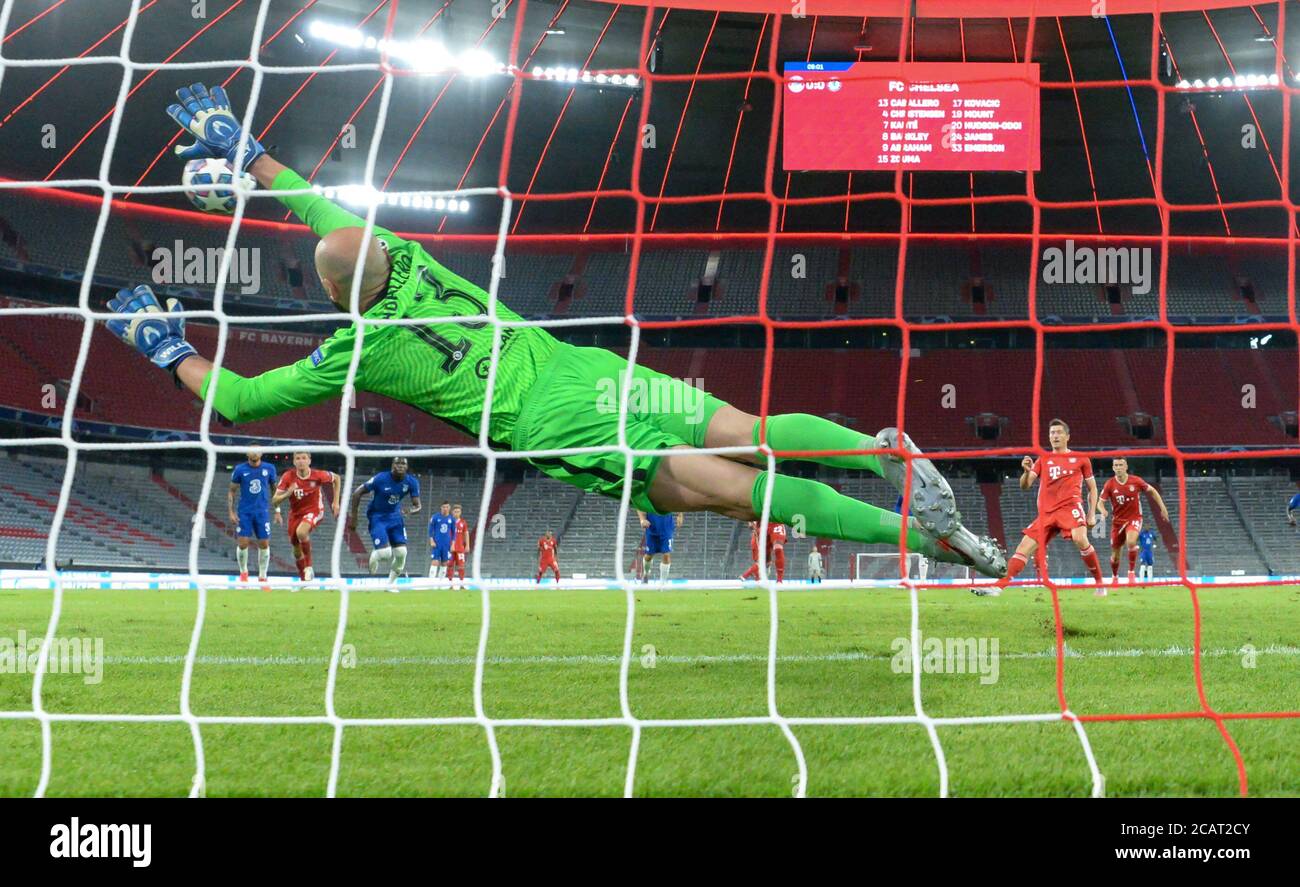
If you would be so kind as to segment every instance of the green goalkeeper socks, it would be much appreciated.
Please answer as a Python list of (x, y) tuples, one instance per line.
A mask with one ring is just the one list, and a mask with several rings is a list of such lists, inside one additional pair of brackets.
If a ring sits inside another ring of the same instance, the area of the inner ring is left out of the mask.
[[(756, 479), (750, 496), (755, 513), (761, 515), (768, 482), (773, 482), (770, 515), (770, 520), (794, 526), (810, 537), (822, 536), (866, 543), (898, 545), (901, 516), (841, 494), (826, 484), (808, 479), (784, 475), (774, 475), (762, 470)], [(954, 553), (939, 548), (938, 543), (913, 528), (908, 530), (906, 540), (908, 550), (941, 560), (954, 560)]]
[[(825, 451), (870, 449), (876, 447), (875, 438), (842, 426), (820, 417), (807, 414), (786, 414), (768, 417), (766, 426), (767, 444), (775, 451)], [(873, 455), (842, 455), (822, 456), (810, 455), (797, 457), (832, 467), (868, 470), (878, 475), (882, 474), (879, 458)], [(761, 422), (755, 422), (753, 429), (753, 444), (759, 445)]]

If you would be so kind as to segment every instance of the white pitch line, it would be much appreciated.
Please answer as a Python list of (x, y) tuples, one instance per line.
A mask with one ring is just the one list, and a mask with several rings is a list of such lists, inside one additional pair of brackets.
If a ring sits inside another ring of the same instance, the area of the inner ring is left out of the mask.
[[(542, 665), (549, 666), (594, 665), (616, 666), (621, 664), (621, 655), (571, 655), (555, 656), (486, 657), (484, 663), (494, 665)], [(268, 667), (273, 666), (327, 666), (330, 657), (267, 656), (259, 657), (197, 656), (195, 665)], [(1128, 649), (1082, 652), (1066, 647), (1066, 659), (1086, 659), (1191, 657), (1191, 647), (1174, 646), (1156, 649)], [(475, 665), (474, 656), (442, 656), (428, 657), (406, 656), (402, 657), (357, 657), (356, 665), (404, 666), (409, 665), (436, 667)], [(767, 663), (768, 655), (754, 654), (699, 655), (656, 655), (655, 663), (691, 665)], [(846, 653), (780, 655), (775, 660), (781, 663), (811, 663), (891, 661), (895, 655), (850, 652)], [(1219, 648), (1202, 650), (1202, 658), (1220, 658), (1246, 655), (1291, 657), (1300, 656), (1300, 646), (1270, 645), (1253, 650)], [(185, 656), (104, 656), (104, 665), (170, 665), (184, 663)], [(998, 653), (998, 658), (1009, 660), (1050, 660), (1057, 656), (1054, 649), (1037, 652)]]

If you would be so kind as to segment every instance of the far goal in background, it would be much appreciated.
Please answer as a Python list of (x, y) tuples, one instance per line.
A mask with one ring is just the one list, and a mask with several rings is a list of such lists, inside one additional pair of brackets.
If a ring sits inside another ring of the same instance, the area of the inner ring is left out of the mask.
[[(897, 551), (855, 552), (850, 565), (850, 578), (856, 580), (900, 580), (899, 556)], [(968, 566), (937, 562), (916, 552), (906, 554), (908, 578), (917, 581), (969, 581), (972, 577)]]

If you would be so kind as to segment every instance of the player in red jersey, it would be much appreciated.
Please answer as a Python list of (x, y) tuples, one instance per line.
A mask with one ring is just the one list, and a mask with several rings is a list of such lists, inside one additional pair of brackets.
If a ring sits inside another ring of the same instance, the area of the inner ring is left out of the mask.
[[(767, 562), (775, 567), (777, 582), (782, 582), (785, 570), (785, 561), (784, 546), (788, 537), (788, 531), (784, 524), (774, 522), (769, 524), (766, 550), (767, 554)], [(750, 568), (741, 576), (742, 580), (753, 578), (757, 581), (760, 577), (758, 561), (758, 544), (759, 522), (751, 520), (751, 550), (753, 561)]]
[(552, 531), (548, 530), (538, 543), (539, 559), (538, 571), (535, 581), (540, 582), (543, 575), (548, 569), (553, 571), (557, 582), (561, 580), (561, 576), (556, 556), (558, 542)]
[[(1028, 528), (1009, 564), (1006, 575), (991, 586), (978, 586), (971, 590), (980, 595), (997, 595), (1021, 572), (1039, 547), (1043, 548), (1044, 560), (1039, 566), (1040, 574), (1046, 575), (1045, 557), (1047, 545), (1058, 532), (1068, 534), (1078, 548), (1085, 563), (1098, 585), (1096, 594), (1105, 595), (1098, 555), (1088, 538), (1088, 529), (1097, 523), (1098, 493), (1090, 459), (1069, 450), (1069, 426), (1061, 419), (1052, 419), (1048, 430), (1052, 453), (1035, 461), (1027, 455), (1022, 461), (1021, 489), (1028, 491), (1039, 477), (1044, 478), (1038, 494), (1038, 517)], [(1086, 481), (1090, 493), (1086, 509), (1081, 498), (1081, 485)]]
[[(1111, 502), (1113, 509), (1111, 535), (1111, 551), (1112, 583), (1117, 585), (1121, 548), (1128, 548), (1128, 568), (1127, 577), (1130, 584), (1135, 581), (1136, 561), (1138, 553), (1138, 539), (1142, 526), (1141, 493), (1145, 491), (1150, 495), (1164, 520), (1169, 521), (1167, 508), (1159, 492), (1142, 479), (1129, 473), (1127, 459), (1120, 457), (1112, 461), (1114, 476), (1105, 483), (1100, 496), (1101, 502)], [(1105, 514), (1105, 506), (1099, 505), (1100, 513)]]
[(462, 517), (462, 507), (459, 503), (452, 507), (452, 515), (454, 519), (452, 544), (451, 545), (451, 560), (447, 569), (448, 578), (454, 589), (457, 571), (463, 585), (465, 577), (465, 567), (469, 545), (469, 529), (468, 524)]
[(759, 525), (758, 521), (749, 521), (748, 524), (751, 529), (751, 537), (750, 541), (751, 553), (751, 567), (746, 570), (741, 577), (741, 581), (752, 578), (756, 580), (759, 576), (758, 563), (759, 558), (758, 551)]
[(272, 499), (272, 505), (278, 505), (286, 499), (290, 499), (290, 514), (288, 530), (300, 579), (306, 583), (314, 578), (310, 534), (325, 516), (324, 485), (332, 486), (331, 512), (336, 519), (340, 513), (341, 478), (332, 472), (311, 468), (311, 453), (297, 451), (293, 456), (294, 470), (281, 476)]

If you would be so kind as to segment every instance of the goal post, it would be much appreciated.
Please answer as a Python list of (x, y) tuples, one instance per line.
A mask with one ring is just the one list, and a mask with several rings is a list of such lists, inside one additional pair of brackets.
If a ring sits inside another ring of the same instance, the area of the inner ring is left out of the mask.
[[(850, 578), (854, 580), (900, 580), (899, 553), (895, 551), (859, 551), (852, 555)], [(916, 581), (968, 581), (972, 578), (969, 566), (938, 562), (917, 552), (907, 552), (906, 557), (908, 579)]]

